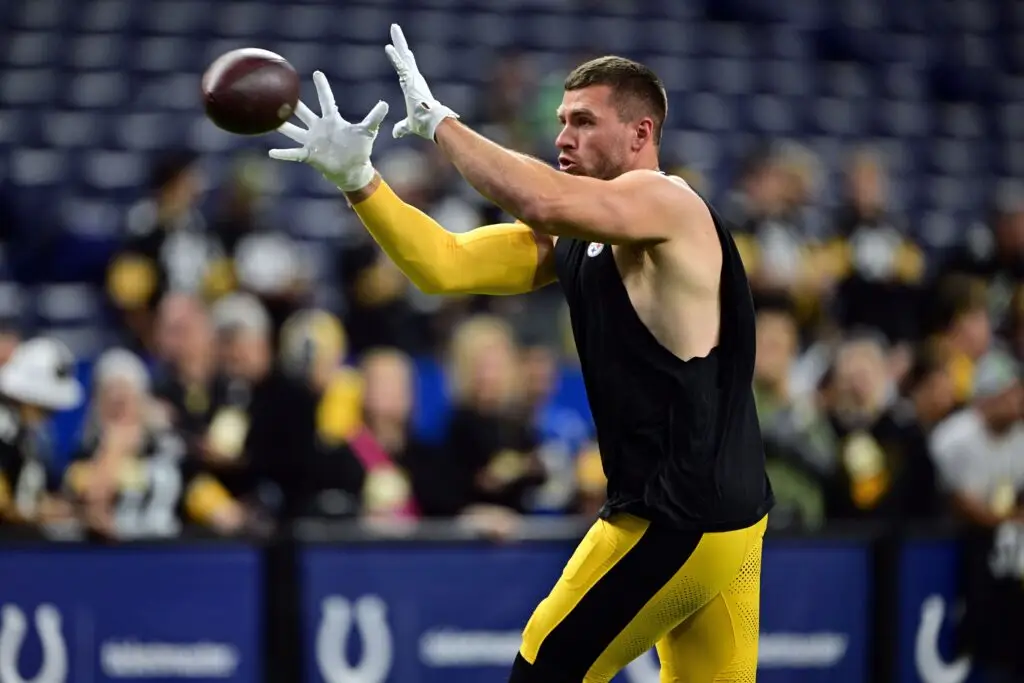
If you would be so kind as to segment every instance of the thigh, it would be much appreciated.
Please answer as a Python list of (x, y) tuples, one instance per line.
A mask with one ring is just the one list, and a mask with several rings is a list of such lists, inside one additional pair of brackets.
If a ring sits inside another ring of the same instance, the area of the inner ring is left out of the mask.
[(595, 663), (644, 607), (678, 571), (700, 543), (700, 533), (667, 532), (652, 528), (647, 521), (628, 515), (617, 515), (610, 520), (598, 520), (575, 551), (549, 595), (540, 603), (526, 626), (513, 681), (536, 683), (574, 683), (608, 680), (615, 672), (606, 675), (592, 671)]
[(598, 683), (610, 680), (621, 668), (646, 651), (674, 627), (708, 603), (735, 575), (749, 549), (749, 530), (712, 534), (688, 533), (651, 527), (646, 521), (620, 514), (609, 521), (598, 521), (581, 544), (548, 597), (538, 607), (525, 630), (516, 680), (552, 683), (584, 681)]
[(662, 668), (661, 683), (754, 683), (756, 675), (759, 629), (760, 573), (763, 542), (759, 535), (752, 545), (739, 571), (729, 583), (714, 599), (688, 619), (674, 628), (658, 642), (657, 649)]

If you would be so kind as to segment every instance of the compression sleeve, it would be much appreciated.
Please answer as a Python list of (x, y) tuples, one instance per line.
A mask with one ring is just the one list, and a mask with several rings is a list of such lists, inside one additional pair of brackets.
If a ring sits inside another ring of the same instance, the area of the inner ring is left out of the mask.
[(384, 251), (417, 287), (426, 293), (437, 294), (467, 293), (501, 295), (525, 293), (534, 289), (534, 282), (539, 260), (537, 242), (531, 229), (521, 224), (500, 224), (485, 226), (463, 234), (450, 233), (423, 212), (403, 202), (384, 181), (369, 198), (354, 205), (354, 209), (367, 229)]

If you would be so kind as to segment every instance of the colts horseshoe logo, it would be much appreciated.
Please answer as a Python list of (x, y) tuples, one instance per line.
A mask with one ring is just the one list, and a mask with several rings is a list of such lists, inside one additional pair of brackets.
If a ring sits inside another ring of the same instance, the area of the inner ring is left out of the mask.
[(918, 672), (925, 683), (963, 683), (971, 673), (971, 659), (964, 657), (952, 663), (946, 663), (939, 652), (938, 643), (946, 608), (944, 599), (938, 595), (932, 595), (925, 600), (921, 609), (921, 618), (915, 640), (915, 659)]
[(53, 605), (45, 604), (37, 608), (35, 614), (35, 625), (42, 644), (42, 665), (34, 677), (30, 679), (23, 678), (18, 669), (18, 660), (28, 628), (28, 621), (22, 611), (16, 605), (4, 605), (0, 613), (0, 683), (63, 683), (67, 680), (68, 668), (67, 649), (62, 632), (62, 616)]
[[(391, 669), (393, 657), (393, 644), (386, 616), (387, 607), (379, 596), (368, 595), (351, 602), (342, 596), (329, 596), (322, 601), (322, 614), (316, 640), (316, 657), (321, 676), (326, 683), (384, 683)], [(362, 656), (359, 664), (350, 664), (345, 653), (354, 620), (362, 642)]]

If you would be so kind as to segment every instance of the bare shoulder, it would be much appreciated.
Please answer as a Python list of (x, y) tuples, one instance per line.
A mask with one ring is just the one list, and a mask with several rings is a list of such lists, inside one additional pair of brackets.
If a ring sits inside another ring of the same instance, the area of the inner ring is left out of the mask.
[(646, 207), (646, 218), (664, 223), (663, 232), (664, 240), (690, 233), (694, 230), (701, 232), (714, 231), (713, 220), (706, 204), (697, 192), (682, 178), (651, 170), (636, 170), (625, 173), (611, 182), (621, 183), (621, 190), (629, 193)]
[(651, 247), (652, 260), (694, 285), (716, 285), (723, 257), (720, 238), (708, 205), (698, 193), (684, 180), (678, 177), (655, 173), (656, 178), (647, 182), (658, 184), (657, 194), (662, 198), (659, 204), (659, 220), (664, 221), (665, 240)]

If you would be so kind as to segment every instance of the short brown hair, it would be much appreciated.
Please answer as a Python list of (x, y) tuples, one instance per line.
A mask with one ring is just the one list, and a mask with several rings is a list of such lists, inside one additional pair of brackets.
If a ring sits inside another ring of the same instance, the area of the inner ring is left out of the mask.
[(656, 74), (647, 66), (628, 59), (616, 56), (603, 56), (578, 65), (567, 77), (563, 86), (567, 92), (594, 86), (610, 86), (621, 121), (630, 120), (645, 115), (651, 116), (654, 121), (653, 137), (656, 144), (660, 144), (663, 125), (667, 114), (667, 95), (663, 84)]

